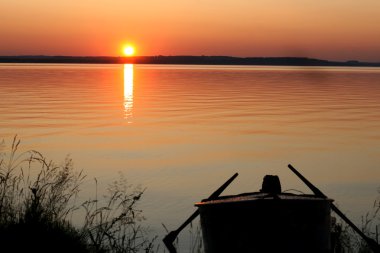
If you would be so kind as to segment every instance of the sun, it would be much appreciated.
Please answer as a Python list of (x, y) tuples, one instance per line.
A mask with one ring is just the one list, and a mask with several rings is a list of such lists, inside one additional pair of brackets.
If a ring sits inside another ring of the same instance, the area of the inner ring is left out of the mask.
[(123, 52), (125, 56), (133, 56), (135, 53), (135, 49), (134, 47), (130, 45), (127, 45), (123, 47)]

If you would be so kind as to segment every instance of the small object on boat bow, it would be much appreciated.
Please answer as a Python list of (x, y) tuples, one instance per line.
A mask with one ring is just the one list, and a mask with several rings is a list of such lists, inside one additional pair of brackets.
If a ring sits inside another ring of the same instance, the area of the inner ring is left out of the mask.
[(276, 194), (280, 194), (281, 192), (281, 186), (279, 178), (277, 175), (266, 175), (263, 180), (262, 187), (263, 188), (259, 191), (261, 192), (266, 193)]

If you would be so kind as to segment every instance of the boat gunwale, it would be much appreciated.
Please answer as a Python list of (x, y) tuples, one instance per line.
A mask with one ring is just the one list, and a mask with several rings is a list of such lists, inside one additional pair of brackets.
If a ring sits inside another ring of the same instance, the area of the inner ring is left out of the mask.
[(221, 196), (217, 198), (211, 200), (207, 199), (195, 203), (195, 206), (199, 207), (209, 205), (222, 205), (242, 203), (262, 201), (275, 201), (273, 200), (281, 201), (285, 201), (289, 202), (293, 201), (297, 202), (302, 201), (325, 201), (332, 202), (335, 200), (328, 198), (322, 198), (318, 196), (311, 194), (301, 194), (285, 193), (275, 194), (259, 192), (252, 192), (248, 193), (243, 193), (235, 195), (231, 195)]

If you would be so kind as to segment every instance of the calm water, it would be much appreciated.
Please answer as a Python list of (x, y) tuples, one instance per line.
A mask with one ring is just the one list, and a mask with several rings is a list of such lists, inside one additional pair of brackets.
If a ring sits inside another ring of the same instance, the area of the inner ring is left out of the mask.
[(344, 212), (357, 222), (362, 214), (370, 209), (380, 183), (380, 68), (324, 68), (268, 67), (148, 65), (11, 65), (1, 64), (0, 69), (0, 136), (9, 144), (14, 135), (18, 134), (22, 141), (22, 149), (36, 149), (55, 161), (62, 161), (67, 154), (71, 154), (77, 168), (82, 169), (88, 174), (84, 195), (92, 191), (94, 176), (103, 186), (117, 178), (119, 171), (123, 172), (132, 184), (140, 184), (147, 188), (142, 205), (149, 224), (158, 235), (164, 233), (161, 222), (171, 230), (181, 224), (194, 210), (193, 203), (206, 197), (235, 172), (240, 172), (239, 176), (226, 192), (230, 194), (255, 191), (261, 188), (262, 177), (266, 174), (276, 174), (280, 176), (283, 189), (307, 190), (286, 167), (290, 162), (323, 191), (337, 202)]

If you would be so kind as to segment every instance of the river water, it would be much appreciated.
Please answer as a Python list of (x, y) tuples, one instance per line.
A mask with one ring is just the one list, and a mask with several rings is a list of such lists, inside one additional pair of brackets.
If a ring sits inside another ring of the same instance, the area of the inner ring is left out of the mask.
[(83, 195), (93, 194), (95, 177), (101, 188), (117, 178), (121, 171), (130, 183), (146, 188), (141, 205), (153, 233), (162, 236), (165, 232), (161, 224), (165, 224), (170, 229), (175, 229), (195, 210), (194, 203), (208, 196), (236, 171), (241, 174), (224, 193), (231, 194), (260, 190), (264, 174), (280, 175), (283, 190), (297, 189), (303, 192), (310, 192), (286, 167), (290, 162), (327, 195), (332, 198), (349, 217), (359, 223), (361, 215), (370, 210), (380, 185), (380, 68), (313, 67), (152, 65), (0, 64), (0, 137), (9, 146), (14, 135), (19, 135), (22, 150), (35, 149), (54, 161), (62, 161), (68, 153), (74, 161), (75, 167), (83, 170), (88, 175), (83, 187)]

